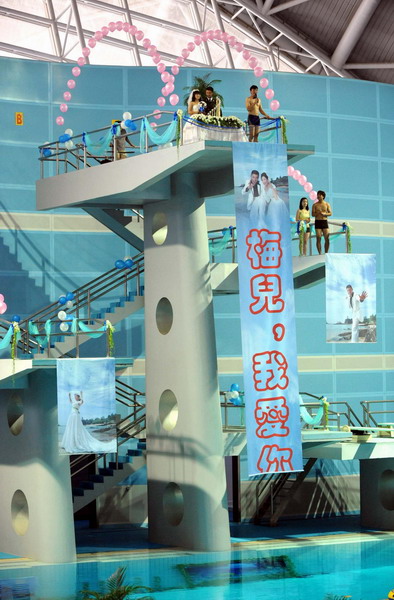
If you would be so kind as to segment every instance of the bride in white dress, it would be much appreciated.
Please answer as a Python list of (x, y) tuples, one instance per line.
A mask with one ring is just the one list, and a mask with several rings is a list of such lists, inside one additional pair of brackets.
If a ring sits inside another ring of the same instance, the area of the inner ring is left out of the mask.
[(61, 447), (68, 453), (93, 453), (116, 452), (116, 439), (106, 442), (101, 441), (91, 435), (83, 424), (80, 412), (80, 408), (84, 404), (82, 390), (80, 394), (75, 393), (72, 399), (70, 392), (69, 394), (69, 400), (71, 404), (71, 412), (69, 416), (61, 443)]
[(289, 222), (289, 210), (285, 203), (279, 195), (275, 186), (271, 181), (266, 172), (261, 173), (261, 190), (259, 195), (255, 197), (250, 207), (250, 218), (260, 228), (265, 227), (271, 230), (278, 230), (282, 221)]
[[(206, 105), (206, 103), (201, 100), (201, 92), (197, 89), (193, 89), (189, 95), (187, 112), (188, 112), (189, 117), (196, 115), (203, 111)], [(199, 139), (204, 137), (205, 130), (201, 129), (197, 130), (197, 126), (192, 123), (186, 122), (186, 123), (183, 129), (183, 143), (187, 143), (196, 141)]]

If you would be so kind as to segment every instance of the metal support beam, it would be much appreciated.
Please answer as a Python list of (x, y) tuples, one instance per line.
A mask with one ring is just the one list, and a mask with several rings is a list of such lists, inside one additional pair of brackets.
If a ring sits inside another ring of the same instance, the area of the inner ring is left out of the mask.
[(53, 5), (52, 0), (46, 0), (45, 5), (47, 13), (51, 21), (51, 32), (55, 49), (58, 56), (61, 58), (63, 54), (61, 42), (57, 25), (56, 17)]
[[(133, 44), (133, 52), (135, 60), (137, 66), (142, 66), (141, 57), (138, 46), (136, 38), (133, 35), (129, 34), (129, 38), (130, 37)], [(134, 24), (133, 23), (128, 4), (128, 0), (122, 0), (123, 7), (124, 7), (127, 20), (130, 25)]]
[(381, 0), (361, 0), (361, 2), (342, 37), (338, 44), (336, 49), (332, 55), (331, 59), (333, 64), (337, 67), (342, 68), (354, 47), (358, 41), (367, 24), (378, 5)]
[[(71, 6), (73, 11), (78, 38), (81, 46), (81, 50), (86, 46), (83, 29), (81, 23), (80, 17), (77, 4), (77, 0), (71, 0)], [(87, 64), (91, 63), (90, 62), (88, 57), (85, 58)]]
[[(204, 28), (196, 1), (197, 0), (191, 0), (191, 6), (193, 11), (193, 15), (198, 28), (201, 33)], [(202, 42), (203, 57), (205, 54), (205, 59), (209, 66), (213, 66), (212, 58), (209, 47), (208, 42)]]
[(287, 2), (285, 2), (276, 7), (275, 7), (270, 10), (269, 9), (268, 15), (271, 15), (287, 9), (298, 5), (307, 2), (311, 0), (290, 0)]
[[(221, 16), (220, 11), (216, 2), (216, 0), (211, 0), (213, 11), (215, 15), (216, 21), (219, 29), (223, 32), (224, 32), (224, 28)], [(230, 48), (228, 44), (224, 42), (223, 43), (228, 63), (230, 68), (233, 69), (235, 68)]]

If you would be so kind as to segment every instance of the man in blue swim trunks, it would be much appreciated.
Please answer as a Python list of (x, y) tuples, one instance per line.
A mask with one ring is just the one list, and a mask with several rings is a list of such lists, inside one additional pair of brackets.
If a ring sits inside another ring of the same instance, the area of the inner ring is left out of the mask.
[(260, 129), (260, 119), (259, 114), (261, 113), (267, 120), (272, 118), (264, 111), (262, 107), (261, 100), (257, 97), (258, 89), (257, 85), (251, 85), (250, 90), (251, 95), (247, 97), (245, 102), (248, 113), (249, 137), (249, 142), (257, 142)]

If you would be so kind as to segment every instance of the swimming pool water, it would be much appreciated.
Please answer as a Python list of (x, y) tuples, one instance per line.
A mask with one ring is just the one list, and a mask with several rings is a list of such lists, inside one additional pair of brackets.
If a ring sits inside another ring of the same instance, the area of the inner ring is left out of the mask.
[[(21, 567), (17, 564), (0, 566), (0, 581), (15, 581), (22, 590), (23, 582), (29, 583), (31, 591), (30, 599), (73, 600), (86, 583), (91, 590), (100, 590), (100, 582), (106, 580), (119, 566), (127, 566), (126, 583), (145, 585), (153, 589), (150, 595), (157, 600), (279, 600), (324, 600), (328, 594), (341, 596), (348, 595), (354, 600), (386, 600), (389, 591), (394, 588), (394, 538), (389, 534), (387, 540), (380, 537), (354, 542), (335, 543), (306, 540), (299, 540), (296, 547), (285, 546), (266, 549), (260, 544), (252, 544), (245, 549), (224, 553), (156, 553), (149, 558), (127, 553), (123, 557), (109, 555), (101, 556), (99, 560), (84, 558), (75, 564), (61, 565), (34, 565)], [(28, 594), (17, 598), (30, 598)]]

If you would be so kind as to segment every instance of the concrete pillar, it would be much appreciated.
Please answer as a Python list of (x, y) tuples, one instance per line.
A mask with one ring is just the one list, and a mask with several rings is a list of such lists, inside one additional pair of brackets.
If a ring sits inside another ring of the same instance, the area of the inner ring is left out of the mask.
[(145, 304), (146, 350), (147, 439), (148, 505), (149, 534), (151, 541), (205, 551), (227, 550), (230, 546), (219, 393), (217, 375), (217, 362), (210, 278), (205, 206), (198, 194), (198, 181), (194, 173), (172, 175), (172, 200), (145, 205)]
[(1, 483), (0, 506), (0, 551), (44, 562), (59, 563), (74, 561), (76, 557), (69, 461), (69, 457), (58, 455), (57, 428), (57, 410), (56, 369), (35, 371), (29, 375), (28, 386), (24, 389), (0, 389), (0, 475)]
[(364, 527), (388, 531), (394, 531), (394, 458), (381, 458), (379, 459), (370, 459), (360, 460), (360, 491), (361, 525)]

